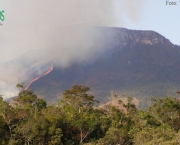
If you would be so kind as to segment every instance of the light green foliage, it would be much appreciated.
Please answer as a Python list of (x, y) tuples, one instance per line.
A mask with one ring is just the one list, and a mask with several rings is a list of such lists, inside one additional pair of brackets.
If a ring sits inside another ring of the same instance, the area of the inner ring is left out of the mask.
[(37, 98), (37, 95), (35, 94), (34, 93), (32, 90), (23, 90), (23, 86), (19, 84), (16, 86), (18, 87), (20, 91), (17, 98), (14, 99), (15, 102), (14, 105), (15, 106), (20, 108), (29, 109), (33, 107), (36, 107), (37, 110), (40, 110), (46, 107), (46, 102), (44, 100)]
[(123, 144), (123, 145), (127, 144), (128, 140), (128, 132), (122, 128), (118, 129), (119, 128), (109, 128), (109, 129), (106, 134), (104, 138), (103, 138), (98, 141), (98, 145), (110, 145)]
[(168, 97), (163, 99), (159, 98), (154, 98), (151, 100), (155, 103), (151, 106), (150, 106), (148, 110), (149, 114), (153, 116), (158, 121), (163, 125), (168, 124), (166, 125), (170, 125), (173, 129), (178, 130), (180, 129), (180, 125), (179, 121), (180, 115), (180, 103), (176, 98), (172, 98)]
[(135, 145), (154, 145), (152, 144), (156, 145), (160, 144), (165, 145), (178, 145), (179, 143), (178, 139), (178, 135), (177, 132), (173, 131), (172, 129), (168, 127), (164, 127), (160, 126), (161, 127), (144, 127), (141, 131), (134, 134), (134, 138), (133, 141)]
[(87, 108), (88, 109), (92, 107), (96, 102), (99, 102), (93, 98), (95, 97), (86, 93), (88, 92), (86, 91), (89, 91), (89, 87), (84, 86), (80, 86), (76, 85), (71, 88), (73, 89), (67, 90), (63, 93), (63, 98), (62, 100), (64, 104), (68, 105), (72, 105), (72, 106), (80, 111), (81, 111), (81, 107)]

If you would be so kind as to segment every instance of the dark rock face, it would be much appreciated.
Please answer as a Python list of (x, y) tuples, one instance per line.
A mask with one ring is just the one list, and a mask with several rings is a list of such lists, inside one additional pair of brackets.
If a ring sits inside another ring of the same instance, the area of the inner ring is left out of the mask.
[(102, 47), (106, 47), (104, 52), (94, 61), (90, 63), (86, 63), (76, 64), (72, 65), (66, 69), (55, 68), (51, 73), (34, 83), (31, 87), (36, 92), (41, 95), (48, 97), (56, 97), (63, 91), (67, 89), (76, 84), (83, 84), (89, 86), (94, 94), (98, 96), (102, 96), (101, 94), (103, 91), (103, 95), (113, 90), (120, 90), (126, 88), (132, 88), (134, 87), (148, 85), (152, 83), (155, 84), (169, 83), (178, 84), (180, 81), (179, 73), (180, 71), (180, 47), (172, 44), (169, 40), (157, 33), (152, 31), (146, 31), (130, 30), (123, 28), (99, 28), (103, 35), (102, 40), (107, 43)]

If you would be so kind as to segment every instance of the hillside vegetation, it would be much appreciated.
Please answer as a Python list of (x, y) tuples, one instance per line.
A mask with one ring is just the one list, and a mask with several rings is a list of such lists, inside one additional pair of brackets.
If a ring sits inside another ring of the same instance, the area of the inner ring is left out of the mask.
[(47, 105), (46, 101), (37, 97), (37, 95), (31, 90), (24, 90), (23, 85), (18, 84), (19, 93), (18, 96), (9, 102), (4, 101), (2, 97), (0, 99), (0, 144), (17, 145), (96, 145), (137, 145), (150, 144), (176, 145), (180, 144), (180, 124), (179, 120), (180, 116), (180, 102), (178, 99), (170, 97), (160, 98), (152, 98), (150, 106), (145, 110), (141, 110), (136, 107), (139, 103), (135, 99), (136, 106), (132, 98), (122, 99), (122, 100), (115, 96), (111, 103), (99, 106), (99, 101), (94, 98), (94, 96), (88, 93), (89, 87), (78, 85), (73, 86), (72, 88), (63, 92), (62, 98), (55, 105)]

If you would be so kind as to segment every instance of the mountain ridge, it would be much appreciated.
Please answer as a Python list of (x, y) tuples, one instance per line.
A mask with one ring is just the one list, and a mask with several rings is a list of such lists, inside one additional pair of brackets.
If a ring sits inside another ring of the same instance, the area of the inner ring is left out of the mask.
[(103, 32), (105, 29), (109, 29), (105, 33), (111, 36), (117, 38), (119, 42), (118, 45), (126, 46), (127, 44), (131, 44), (136, 45), (138, 43), (144, 44), (148, 44), (152, 45), (162, 43), (160, 44), (164, 43), (166, 45), (173, 46), (173, 44), (166, 38), (160, 34), (154, 31), (150, 30), (136, 30), (124, 28), (112, 27), (107, 28), (103, 27), (105, 28), (100, 28)]
[[(82, 84), (86, 85), (90, 87), (93, 94), (102, 98), (106, 95), (109, 95), (112, 90), (116, 91), (118, 90), (122, 90), (129, 87), (130, 88), (134, 86), (144, 86), (144, 84), (161, 84), (166, 83), (171, 84), (171, 83), (177, 86), (179, 85), (180, 78), (178, 78), (178, 73), (180, 70), (180, 64), (179, 66), (180, 58), (179, 59), (180, 51), (180, 47), (171, 43), (168, 39), (154, 31), (146, 31), (130, 30), (123, 28), (100, 28), (100, 30), (103, 34), (102, 40), (106, 43), (103, 46), (105, 50), (97, 59), (92, 62), (87, 63), (73, 64), (65, 69), (55, 67), (51, 73), (37, 81), (33, 83), (30, 87), (38, 94), (47, 98), (51, 99), (55, 97), (59, 97), (64, 90), (69, 88), (75, 84)], [(43, 93), (43, 90), (50, 90)]]

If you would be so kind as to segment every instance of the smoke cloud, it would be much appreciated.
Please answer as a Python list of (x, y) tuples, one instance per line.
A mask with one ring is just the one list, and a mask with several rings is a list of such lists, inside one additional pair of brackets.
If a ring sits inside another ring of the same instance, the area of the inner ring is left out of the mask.
[[(128, 0), (119, 2), (119, 0), (45, 0), (38, 0), (34, 1), (30, 0), (0, 0), (0, 10), (5, 10), (5, 20), (0, 28), (0, 69), (1, 67), (0, 76), (0, 94), (4, 95), (5, 98), (11, 97), (17, 93), (17, 89), (15, 87), (17, 83), (26, 82), (30, 81), (35, 76), (39, 75), (53, 65), (63, 68), (65, 68), (74, 63), (80, 63), (95, 59), (95, 57), (104, 50), (98, 49), (98, 46), (94, 46), (99, 40), (103, 36), (96, 31), (95, 26), (104, 26), (111, 27), (116, 26), (116, 21), (121, 22), (123, 27), (123, 16), (125, 14), (132, 19), (136, 20), (139, 14), (139, 5)], [(136, 3), (143, 1), (140, 0)]]

